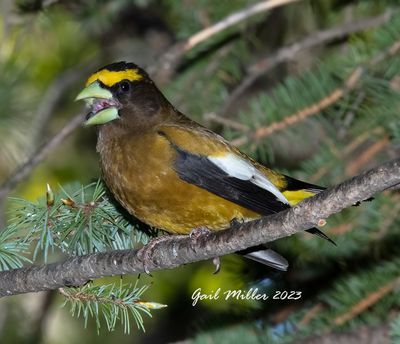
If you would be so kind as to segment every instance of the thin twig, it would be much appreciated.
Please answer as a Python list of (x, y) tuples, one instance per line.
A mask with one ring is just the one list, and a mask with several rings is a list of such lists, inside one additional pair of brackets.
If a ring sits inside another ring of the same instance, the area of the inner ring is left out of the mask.
[(346, 156), (349, 156), (365, 143), (367, 141), (375, 136), (383, 136), (387, 133), (383, 127), (377, 127), (372, 130), (367, 132), (365, 132), (355, 137), (351, 142), (347, 144), (343, 150), (343, 154)]
[(308, 310), (299, 322), (300, 325), (303, 326), (307, 326), (314, 317), (324, 309), (324, 307), (322, 303), (317, 303), (317, 304), (312, 307), (312, 308)]
[[(54, 113), (57, 106), (67, 90), (77, 82), (82, 79), (82, 75), (86, 74), (93, 69), (97, 65), (98, 61), (95, 60), (88, 64), (79, 65), (65, 71), (50, 84), (44, 93), (35, 115), (35, 126), (39, 129), (37, 135), (39, 139), (49, 120)], [(37, 143), (38, 139), (35, 140)]]
[[(251, 139), (257, 141), (279, 131), (284, 129), (289, 126), (296, 124), (312, 116), (317, 114), (327, 107), (332, 105), (342, 98), (346, 94), (355, 88), (366, 70), (365, 66), (362, 65), (355, 67), (349, 76), (344, 82), (342, 86), (338, 87), (318, 101), (300, 110), (294, 114), (286, 116), (279, 122), (275, 122), (267, 126), (261, 127), (254, 131), (232, 141), (231, 143), (238, 146), (247, 143), (251, 137)], [(394, 55), (400, 50), (400, 40), (393, 43), (390, 47), (377, 55), (364, 65), (371, 67), (379, 63), (384, 59)]]
[(207, 40), (211, 37), (251, 17), (267, 11), (277, 7), (289, 4), (300, 0), (266, 0), (268, 1), (263, 1), (247, 8), (234, 13), (225, 18), (221, 21), (197, 33), (185, 41), (182, 48), (183, 52), (185, 53), (201, 43)]
[[(36, 133), (33, 140), (34, 144), (38, 143), (49, 121), (66, 90), (72, 86), (75, 82), (81, 78), (82, 74), (87, 72), (93, 68), (97, 61), (93, 61), (90, 63), (72, 68), (66, 71), (52, 82), (45, 92), (37, 109), (35, 119)], [(50, 140), (37, 148), (33, 152), (25, 163), (17, 167), (15, 171), (10, 176), (0, 187), (0, 208), (4, 204), (4, 200), (12, 189), (21, 181), (27, 177), (34, 167), (46, 158), (48, 154), (57, 148), (79, 125), (83, 120), (83, 115), (78, 115), (73, 118)], [(0, 228), (3, 227), (3, 217), (0, 209)]]
[(231, 14), (213, 25), (198, 32), (182, 42), (179, 42), (173, 46), (164, 54), (161, 57), (158, 64), (150, 67), (148, 69), (151, 75), (156, 72), (162, 74), (171, 74), (186, 53), (205, 41), (218, 34), (252, 17), (277, 7), (283, 6), (300, 0), (268, 0), (266, 1), (262, 1), (247, 8)]
[(35, 167), (41, 162), (56, 148), (78, 127), (82, 124), (84, 118), (83, 114), (79, 114), (71, 119), (55, 136), (46, 143), (36, 150), (31, 156), (28, 161), (21, 166), (17, 168), (15, 172), (11, 174), (10, 178), (5, 181), (0, 187), (0, 201), (4, 199), (13, 188), (20, 182), (27, 177), (34, 167)]
[(220, 124), (227, 128), (230, 128), (241, 131), (247, 131), (251, 129), (246, 125), (228, 118), (222, 117), (220, 116), (215, 113), (208, 113), (203, 115), (204, 120), (207, 121), (211, 121), (215, 123)]
[[(70, 88), (75, 82), (81, 78), (82, 72), (85, 73), (94, 67), (97, 61), (92, 61), (90, 64), (80, 65), (74, 68), (67, 70), (52, 82), (45, 92), (35, 114), (35, 124), (37, 131), (33, 140), (34, 146), (38, 143), (50, 118), (55, 112), (55, 110), (66, 90)], [(33, 152), (25, 163), (17, 167), (15, 171), (10, 176), (0, 187), (0, 228), (5, 227), (4, 208), (8, 194), (21, 180), (25, 179), (36, 165), (46, 158), (48, 154), (54, 150), (71, 134), (74, 129), (78, 127), (80, 122), (77, 116), (67, 123), (63, 129), (55, 135), (52, 139), (35, 150)]]
[(358, 172), (376, 156), (380, 152), (391, 143), (388, 136), (386, 136), (381, 139), (373, 143), (369, 147), (350, 163), (346, 166), (345, 175), (349, 176), (353, 175)]
[(394, 288), (398, 286), (400, 282), (400, 278), (398, 276), (396, 279), (391, 281), (370, 294), (352, 307), (351, 307), (349, 311), (337, 317), (333, 320), (334, 324), (338, 326), (342, 325), (360, 314), (368, 308), (372, 306), (378, 302), (378, 301), (389, 293), (393, 291)]
[(243, 80), (231, 93), (224, 105), (219, 112), (221, 116), (224, 116), (237, 98), (247, 89), (262, 75), (266, 73), (281, 63), (294, 59), (297, 54), (305, 50), (348, 36), (352, 34), (379, 26), (389, 21), (392, 17), (394, 12), (390, 10), (379, 16), (370, 18), (355, 22), (344, 24), (322, 31), (317, 32), (312, 34), (301, 41), (280, 49), (275, 53), (264, 58), (248, 68), (247, 75)]
[[(369, 139), (370, 139), (374, 136), (383, 135), (385, 134), (385, 130), (381, 127), (375, 127), (372, 131), (366, 132), (354, 138), (350, 143), (345, 146), (343, 150), (341, 150), (342, 154), (341, 153), (341, 158), (349, 157), (352, 153)], [(331, 169), (334, 164), (333, 160), (325, 164), (317, 170), (314, 174), (310, 176), (309, 181), (315, 183), (328, 173)]]
[(204, 234), (196, 239), (196, 243), (188, 236), (172, 236), (166, 240), (157, 243), (157, 247), (149, 253), (147, 249), (112, 251), (72, 257), (63, 262), (24, 268), (0, 272), (0, 297), (10, 295), (54, 289), (66, 286), (76, 286), (84, 284), (89, 280), (106, 276), (140, 273), (145, 270), (143, 261), (146, 256), (146, 270), (150, 271), (175, 268), (188, 263), (205, 260), (231, 253), (288, 236), (317, 225), (320, 221), (352, 205), (392, 186), (400, 183), (400, 158), (358, 175), (337, 186), (324, 191), (317, 195), (301, 202), (294, 207), (280, 213), (238, 225), (231, 229)]
[(122, 306), (126, 303), (122, 300), (118, 298), (104, 297), (98, 297), (97, 295), (91, 294), (86, 293), (82, 291), (78, 291), (76, 292), (68, 290), (64, 288), (59, 288), (58, 290), (62, 296), (63, 295), (66, 298), (73, 301), (93, 301), (104, 304), (113, 304), (118, 306)]
[[(354, 88), (361, 77), (364, 70), (362, 67), (356, 67), (341, 87), (335, 89), (329, 94), (315, 103), (297, 112), (292, 115), (286, 116), (279, 122), (275, 122), (267, 126), (256, 129), (255, 132), (249, 135), (253, 140), (257, 141), (276, 132), (284, 129), (288, 126), (290, 126), (300, 122), (311, 116), (315, 115), (327, 107), (335, 103), (345, 95), (349, 91)], [(232, 141), (232, 145), (240, 145), (245, 144), (249, 139), (247, 135)]]

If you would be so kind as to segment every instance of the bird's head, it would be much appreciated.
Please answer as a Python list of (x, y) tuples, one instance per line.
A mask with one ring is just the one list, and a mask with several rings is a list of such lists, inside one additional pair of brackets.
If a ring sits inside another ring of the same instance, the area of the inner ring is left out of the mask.
[(142, 129), (147, 126), (148, 127), (159, 121), (166, 111), (161, 111), (170, 104), (164, 97), (144, 70), (132, 63), (122, 62), (117, 62), (101, 68), (90, 76), (86, 83), (86, 87), (77, 95), (76, 100), (85, 100), (90, 109), (85, 122), (86, 125), (109, 125), (127, 128), (131, 128)]

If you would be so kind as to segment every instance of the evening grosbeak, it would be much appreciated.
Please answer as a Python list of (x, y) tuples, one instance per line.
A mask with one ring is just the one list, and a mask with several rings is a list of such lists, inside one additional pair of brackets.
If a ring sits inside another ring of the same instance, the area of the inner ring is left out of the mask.
[[(120, 62), (105, 66), (90, 76), (86, 83), (86, 88), (77, 96), (77, 100), (85, 99), (91, 110), (86, 119), (86, 125), (97, 125), (97, 150), (100, 155), (103, 179), (115, 198), (128, 212), (147, 224), (173, 234), (189, 234), (195, 229), (204, 228), (213, 231), (229, 228), (232, 223), (252, 220), (284, 210), (319, 192), (324, 188), (297, 180), (274, 171), (258, 163), (231, 145), (222, 137), (191, 120), (179, 111), (167, 100), (144, 70), (132, 63)], [(282, 270), (287, 268), (287, 261), (272, 250), (262, 250), (258, 248), (246, 253), (248, 257)], [(308, 231), (330, 240), (324, 233), (312, 227)]]

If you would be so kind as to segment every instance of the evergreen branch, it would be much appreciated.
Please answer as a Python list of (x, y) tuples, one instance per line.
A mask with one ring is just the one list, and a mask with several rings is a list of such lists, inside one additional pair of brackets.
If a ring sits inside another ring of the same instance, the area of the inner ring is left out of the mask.
[(360, 301), (356, 304), (347, 312), (343, 314), (336, 317), (333, 321), (336, 326), (340, 326), (357, 316), (363, 312), (368, 308), (372, 306), (378, 302), (382, 298), (395, 289), (399, 285), (400, 281), (400, 277), (399, 277), (389, 282), (375, 291), (371, 293), (365, 298)]
[[(387, 12), (379, 16), (369, 18), (355, 22), (346, 23), (338, 26), (314, 33), (299, 42), (293, 44), (282, 48), (273, 54), (263, 58), (248, 68), (248, 74), (237, 87), (233, 90), (220, 111), (220, 115), (224, 116), (230, 108), (235, 100), (240, 96), (261, 76), (280, 64), (287, 61), (293, 60), (296, 55), (303, 51), (350, 35), (362, 31), (380, 26), (388, 22), (395, 13), (389, 9)], [(211, 118), (217, 121), (219, 118)]]
[(251, 139), (257, 142), (261, 139), (266, 137), (272, 134), (287, 128), (289, 126), (299, 123), (312, 116), (317, 114), (326, 108), (334, 104), (345, 96), (350, 91), (356, 87), (364, 74), (366, 70), (365, 66), (370, 67), (374, 66), (390, 56), (394, 56), (400, 49), (400, 40), (397, 40), (388, 48), (375, 56), (366, 64), (355, 67), (353, 70), (340, 87), (336, 88), (327, 95), (320, 99), (316, 102), (302, 109), (291, 115), (285, 116), (281, 121), (273, 123), (267, 126), (261, 127), (254, 131), (232, 141), (231, 143), (238, 146), (247, 143)]
[(46, 143), (37, 149), (31, 156), (28, 161), (16, 169), (6, 181), (0, 186), (0, 202), (6, 198), (8, 194), (16, 185), (27, 177), (32, 170), (34, 168), (41, 162), (69, 136), (77, 127), (83, 123), (83, 115), (79, 114), (71, 119), (65, 126)]
[(242, 10), (235, 12), (224, 18), (220, 21), (198, 32), (185, 40), (174, 45), (160, 58), (160, 62), (157, 66), (153, 66), (149, 68), (150, 75), (155, 72), (162, 74), (166, 72), (171, 74), (186, 53), (205, 41), (222, 32), (252, 17), (277, 7), (283, 6), (300, 0), (268, 0), (266, 1), (262, 1)]
[(306, 312), (299, 322), (299, 325), (303, 326), (307, 326), (310, 322), (313, 319), (322, 311), (324, 307), (322, 303), (318, 303), (315, 305), (310, 309)]
[[(344, 147), (343, 152), (343, 156), (348, 156), (352, 153), (362, 145), (374, 135), (385, 135), (385, 130), (381, 127), (377, 127), (370, 131), (366, 132), (356, 137), (348, 144)], [(309, 179), (310, 182), (316, 183), (321, 178), (328, 173), (334, 163), (335, 162), (329, 162), (331, 163), (325, 164), (318, 169)]]
[[(48, 254), (56, 249), (71, 255), (82, 255), (90, 253), (115, 249), (131, 249), (138, 243), (145, 244), (149, 241), (149, 237), (136, 223), (128, 221), (107, 198), (102, 183), (98, 181), (87, 186), (81, 186), (76, 190), (66, 191), (62, 188), (63, 198), (55, 195), (47, 184), (46, 200), (42, 199), (34, 203), (19, 199), (13, 199), (16, 206), (10, 225), (2, 232), (9, 235), (2, 235), (0, 231), (0, 261), (10, 255), (14, 246), (22, 248), (22, 244), (34, 248), (33, 261), (36, 261), (37, 257), (43, 257), (45, 263), (47, 262)], [(20, 267), (23, 265), (13, 266), (3, 264), (3, 270)]]
[(346, 167), (345, 175), (350, 176), (355, 174), (362, 169), (364, 165), (365, 165), (369, 162), (380, 152), (389, 145), (390, 141), (388, 136), (386, 136), (381, 139), (377, 141), (372, 144), (353, 161)]
[(362, 134), (357, 136), (349, 143), (343, 148), (344, 155), (350, 156), (349, 155), (354, 152), (360, 147), (369, 139), (373, 136), (382, 136), (386, 134), (384, 128), (380, 127), (376, 127), (371, 131), (363, 133)]
[(150, 310), (165, 308), (166, 305), (154, 302), (141, 301), (140, 297), (146, 290), (148, 286), (137, 287), (137, 283), (133, 286), (130, 284), (123, 284), (121, 279), (119, 286), (114, 284), (102, 285), (89, 285), (79, 288), (58, 288), (59, 292), (64, 296), (65, 300), (63, 306), (69, 303), (71, 307), (71, 311), (72, 315), (83, 316), (86, 326), (90, 315), (95, 318), (98, 333), (101, 327), (100, 318), (103, 317), (109, 331), (114, 331), (118, 320), (120, 321), (125, 333), (130, 333), (130, 316), (134, 318), (138, 328), (144, 330), (143, 319), (140, 312), (151, 316)]
[(83, 256), (72, 257), (62, 262), (39, 266), (35, 266), (0, 272), (0, 296), (3, 296), (54, 289), (66, 286), (75, 286), (84, 284), (89, 280), (106, 276), (139, 273), (144, 272), (144, 260), (146, 260), (146, 268), (150, 271), (165, 269), (171, 269), (191, 262), (200, 261), (228, 254), (294, 234), (301, 231), (315, 226), (324, 219), (373, 195), (395, 185), (400, 184), (400, 158), (363, 173), (335, 187), (331, 188), (303, 201), (298, 205), (283, 212), (239, 225), (227, 230), (205, 234), (196, 239), (195, 244), (189, 236), (175, 236), (157, 243), (157, 249), (153, 249), (150, 253), (142, 249), (138, 250), (125, 250), (90, 254)]
[[(4, 226), (5, 221), (3, 218), (5, 200), (10, 191), (22, 180), (28, 176), (34, 167), (46, 158), (46, 156), (62, 143), (79, 125), (83, 121), (78, 119), (83, 117), (79, 115), (69, 122), (49, 141), (34, 151), (25, 163), (18, 167), (0, 187), (0, 228)], [(35, 125), (37, 132), (34, 136), (34, 143), (38, 142), (42, 135), (46, 124), (54, 112), (66, 90), (80, 78), (83, 72), (87, 72), (92, 69), (97, 61), (92, 61), (91, 63), (83, 66), (81, 65), (66, 71), (52, 82), (46, 90), (38, 107), (35, 114)]]
[(289, 116), (285, 116), (283, 120), (271, 124), (267, 126), (258, 128), (255, 132), (231, 141), (232, 144), (237, 146), (247, 143), (250, 137), (257, 142), (262, 138), (266, 137), (278, 131), (280, 131), (292, 125), (299, 123), (312, 116), (317, 114), (327, 107), (332, 105), (335, 103), (356, 86), (364, 71), (364, 69), (360, 66), (355, 68), (346, 80), (344, 81), (343, 86), (337, 88), (317, 102), (308, 106)]
[(6, 228), (2, 231), (0, 231), (0, 270), (4, 270), (23, 267), (23, 262), (30, 262), (30, 260), (26, 258), (24, 254), (28, 251), (28, 243), (18, 242), (12, 237), (15, 233), (15, 227), (10, 226)]

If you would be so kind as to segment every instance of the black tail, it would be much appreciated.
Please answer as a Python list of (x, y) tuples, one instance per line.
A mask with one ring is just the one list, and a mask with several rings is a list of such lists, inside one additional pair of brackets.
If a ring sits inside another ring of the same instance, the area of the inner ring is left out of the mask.
[[(301, 181), (285, 175), (285, 180), (287, 184), (285, 189), (290, 191), (305, 190), (315, 194), (317, 194), (320, 192), (325, 190), (327, 188), (316, 185)], [(306, 231), (310, 233), (318, 236), (330, 242), (337, 247), (336, 243), (320, 230), (314, 227), (307, 230)]]
[(337, 244), (330, 238), (327, 235), (317, 228), (314, 227), (307, 230), (306, 231), (310, 233), (318, 236), (328, 241), (334, 245), (337, 246)]

